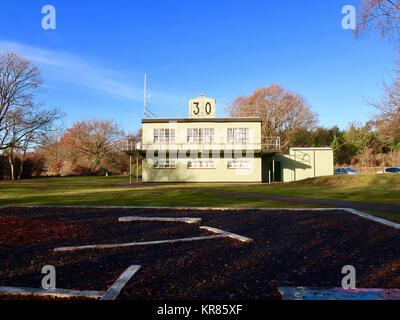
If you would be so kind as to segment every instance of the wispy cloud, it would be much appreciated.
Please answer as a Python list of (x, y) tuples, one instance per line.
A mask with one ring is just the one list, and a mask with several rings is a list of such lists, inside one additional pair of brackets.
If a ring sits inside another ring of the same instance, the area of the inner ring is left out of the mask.
[[(143, 89), (133, 86), (126, 80), (127, 76), (123, 71), (106, 68), (99, 64), (94, 63), (91, 59), (82, 57), (65, 52), (45, 49), (38, 47), (26, 45), (20, 43), (0, 40), (0, 52), (9, 51), (17, 52), (33, 61), (41, 66), (44, 71), (45, 78), (51, 78), (59, 82), (64, 82), (78, 86), (80, 90), (84, 88), (99, 91), (103, 93), (124, 99), (135, 101), (143, 101)], [(163, 103), (160, 101), (166, 101), (174, 103), (182, 102), (182, 98), (160, 92), (152, 91), (152, 100), (157, 103)], [(142, 76), (140, 74), (136, 74), (137, 78)], [(53, 85), (48, 83), (46, 85), (51, 87)]]

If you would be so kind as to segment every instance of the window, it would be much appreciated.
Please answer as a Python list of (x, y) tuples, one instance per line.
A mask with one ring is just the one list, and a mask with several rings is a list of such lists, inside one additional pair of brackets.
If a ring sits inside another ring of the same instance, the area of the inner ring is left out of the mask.
[(163, 144), (174, 143), (175, 141), (175, 129), (154, 129), (154, 143), (159, 143)]
[(159, 160), (161, 161), (156, 161), (154, 164), (154, 169), (176, 169), (176, 161), (170, 160), (169, 161), (165, 160)]
[(204, 161), (189, 161), (187, 165), (187, 168), (190, 169), (215, 169), (216, 167), (216, 165), (214, 161), (206, 160)]
[(229, 128), (227, 132), (227, 135), (228, 143), (248, 143), (249, 141), (249, 129), (247, 128)]
[(227, 168), (230, 169), (250, 169), (250, 161), (248, 160), (236, 160), (232, 161), (228, 161), (227, 164)]
[(212, 143), (214, 140), (215, 129), (209, 128), (206, 128), (202, 129), (187, 129), (187, 142), (190, 143)]

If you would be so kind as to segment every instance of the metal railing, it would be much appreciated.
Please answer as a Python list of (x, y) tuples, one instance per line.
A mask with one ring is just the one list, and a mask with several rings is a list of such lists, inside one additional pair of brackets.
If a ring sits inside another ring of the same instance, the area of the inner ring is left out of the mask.
[(141, 149), (141, 142), (137, 140), (131, 139), (123, 139), (117, 143), (117, 148), (121, 150), (122, 151), (140, 151)]
[(187, 151), (194, 150), (202, 151), (203, 150), (211, 151), (216, 150), (236, 150), (240, 149), (245, 150), (274, 151), (280, 151), (281, 147), (280, 142), (280, 137), (266, 137), (261, 139), (262, 142), (258, 143), (238, 142), (227, 143), (207, 142), (194, 143), (190, 142), (182, 143), (184, 142), (156, 143), (144, 143), (131, 139), (125, 139), (120, 141), (120, 150), (125, 151), (135, 151), (158, 150), (172, 150), (176, 151), (187, 150)]
[(262, 150), (265, 151), (280, 151), (281, 149), (281, 141), (280, 137), (276, 137), (272, 136), (270, 137), (266, 137), (262, 138)]

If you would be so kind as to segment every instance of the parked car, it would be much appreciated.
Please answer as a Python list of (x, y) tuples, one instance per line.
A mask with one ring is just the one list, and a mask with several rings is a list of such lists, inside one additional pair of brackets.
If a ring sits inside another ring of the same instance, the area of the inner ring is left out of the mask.
[(350, 175), (359, 174), (361, 173), (352, 168), (348, 167), (344, 167), (342, 168), (338, 168), (334, 170), (334, 174), (337, 175)]
[(400, 167), (390, 167), (392, 168), (387, 168), (382, 171), (376, 172), (379, 173), (400, 173)]

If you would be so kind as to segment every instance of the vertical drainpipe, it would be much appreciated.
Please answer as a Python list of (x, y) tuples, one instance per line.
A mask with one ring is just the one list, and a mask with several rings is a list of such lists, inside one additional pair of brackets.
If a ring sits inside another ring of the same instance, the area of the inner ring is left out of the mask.
[(275, 156), (273, 159), (272, 174), (272, 181), (275, 182)]
[(138, 182), (138, 178), (139, 168), (139, 164), (138, 157), (137, 155), (136, 162), (136, 182)]
[(314, 160), (313, 158), (314, 162), (314, 166), (313, 164), (314, 168), (313, 167), (314, 174), (314, 179), (316, 176), (316, 154), (315, 150), (313, 150)]
[(268, 182), (270, 185), (271, 181), (271, 170), (270, 165), (271, 161), (270, 163), (269, 158), (267, 164), (268, 162)]

